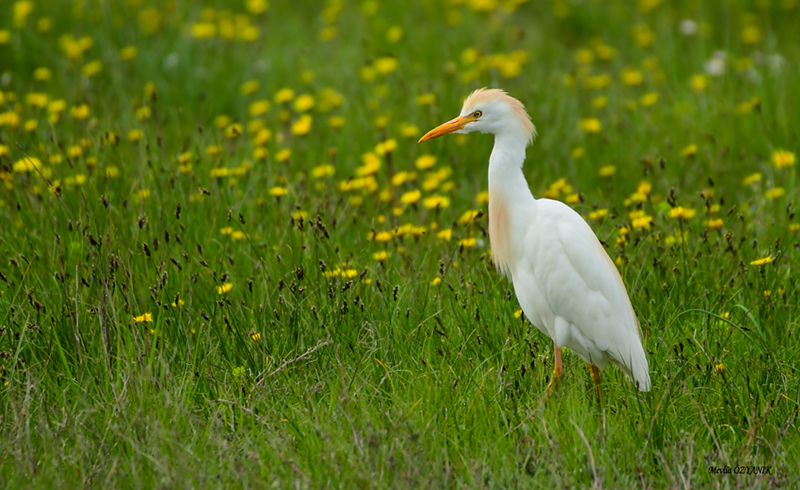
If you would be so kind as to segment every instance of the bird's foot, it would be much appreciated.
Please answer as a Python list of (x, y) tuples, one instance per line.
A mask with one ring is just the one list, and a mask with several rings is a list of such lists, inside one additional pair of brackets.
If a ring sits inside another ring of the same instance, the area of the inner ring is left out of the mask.
[(556, 365), (552, 374), (552, 376), (547, 388), (547, 394), (552, 395), (559, 384), (563, 376), (563, 369), (560, 365)]

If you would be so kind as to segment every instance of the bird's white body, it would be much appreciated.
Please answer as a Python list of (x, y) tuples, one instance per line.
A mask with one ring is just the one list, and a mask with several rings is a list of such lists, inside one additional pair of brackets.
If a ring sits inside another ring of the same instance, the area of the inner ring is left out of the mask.
[[(649, 391), (651, 386), (648, 363), (641, 341), (638, 322), (619, 272), (586, 221), (568, 206), (558, 201), (534, 198), (522, 172), (526, 147), (536, 132), (521, 104), (501, 91), (484, 89), (473, 93), (464, 104), (461, 116), (450, 122), (449, 132), (481, 131), (495, 134), (495, 143), (489, 162), (489, 229), (493, 259), (500, 270), (510, 276), (521, 308), (532, 323), (555, 342), (556, 348), (567, 347), (591, 365), (603, 370), (611, 361), (624, 368), (634, 379), (640, 391)], [(460, 128), (456, 126), (469, 118)], [(560, 351), (556, 357), (560, 365)]]

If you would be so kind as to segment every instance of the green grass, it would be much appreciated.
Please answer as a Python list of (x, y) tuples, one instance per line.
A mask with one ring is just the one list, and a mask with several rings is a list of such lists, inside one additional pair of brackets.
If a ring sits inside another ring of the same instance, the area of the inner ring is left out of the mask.
[[(26, 2), (0, 2), (0, 393), (0, 480), (5, 488), (335, 487), (764, 488), (797, 486), (800, 449), (797, 426), (800, 298), (796, 165), (774, 166), (775, 151), (797, 153), (800, 6), (791, 1), (667, 2), (583, 1), (530, 1), (509, 12), (510, 2), (383, 2), (321, 8), (317, 2), (272, 2), (265, 14), (248, 14), (245, 2), (205, 2), (206, 12), (192, 2), (28, 2), (35, 8), (17, 25), (13, 10)], [(485, 188), (490, 136), (449, 137), (418, 145), (419, 134), (457, 114), (464, 96), (479, 86), (503, 87), (526, 104), (539, 131), (524, 170), (535, 196), (553, 193), (587, 218), (621, 271), (645, 335), (654, 390), (642, 395), (616, 367), (604, 372), (605, 412), (599, 410), (585, 363), (565, 351), (566, 375), (553, 398), (544, 399), (554, 356), (550, 341), (520, 316), (512, 287), (491, 265), (485, 214), (467, 225), (458, 220), (467, 211), (487, 208), (475, 199)], [(389, 138), (397, 145), (363, 189), (341, 190), (375, 146)], [(315, 97), (309, 134), (292, 134), (299, 112), (273, 98), (284, 87)], [(726, 53), (726, 71), (698, 91), (692, 80), (719, 49)], [(31, 92), (66, 101), (57, 121), (28, 101)], [(772, 465), (770, 475), (711, 474), (711, 466)], [(396, 70), (370, 78), (364, 70), (386, 56), (396, 59)], [(369, 235), (410, 224), (417, 229), (382, 243)], [(203, 20), (217, 26), (214, 37), (198, 39), (191, 34)], [(422, 201), (435, 194), (449, 198), (449, 207), (428, 210)], [(249, 115), (250, 103), (267, 98), (272, 107), (259, 117)], [(692, 18), (700, 28), (694, 37), (679, 33), (679, 21)], [(415, 160), (426, 153), (438, 158), (432, 170), (416, 170)], [(627, 86), (620, 75), (627, 66), (641, 74), (641, 83)], [(697, 211), (686, 221), (669, 217), (675, 205)], [(93, 42), (73, 59), (67, 53), (85, 35)], [(596, 135), (578, 129), (590, 117), (603, 125)], [(650, 228), (635, 228), (637, 210), (653, 218)], [(419, 188), (422, 200), (403, 206), (400, 197)], [(331, 164), (336, 174), (314, 178), (313, 168)], [(417, 172), (416, 180), (390, 184), (399, 172)], [(226, 138), (226, 125), (242, 123), (243, 135)], [(89, 117), (74, 118), (70, 109), (86, 103)], [(123, 61), (120, 49), (136, 45), (137, 57)], [(650, 193), (631, 200), (643, 180), (652, 186)], [(272, 137), (247, 131), (254, 118)], [(240, 93), (249, 79), (261, 85), (250, 95)], [(397, 43), (386, 36), (393, 25), (403, 30)], [(643, 95), (658, 93), (656, 104), (643, 108)], [(36, 80), (39, 66), (50, 69), (50, 80)], [(485, 13), (470, 7), (493, 3), (503, 5)], [(599, 208), (609, 210), (602, 221), (588, 217)], [(417, 103), (423, 93), (436, 96), (431, 105)], [(613, 48), (613, 58), (601, 60), (602, 46)], [(330, 116), (345, 119), (341, 129), (329, 125)], [(142, 131), (139, 143), (128, 140), (130, 130)], [(597, 173), (608, 165), (617, 170), (608, 178)], [(270, 194), (275, 186), (288, 190), (280, 199)], [(258, 39), (224, 39), (253, 33)], [(449, 242), (436, 235), (451, 228)], [(153, 322), (133, 321), (149, 312)]]

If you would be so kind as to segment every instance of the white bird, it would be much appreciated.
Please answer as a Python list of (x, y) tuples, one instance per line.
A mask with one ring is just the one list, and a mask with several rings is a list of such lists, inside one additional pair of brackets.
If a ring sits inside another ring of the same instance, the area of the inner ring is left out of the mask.
[(489, 231), (493, 261), (503, 274), (510, 275), (518, 301), (527, 318), (554, 342), (555, 366), (547, 392), (552, 393), (563, 375), (561, 348), (567, 347), (588, 363), (598, 398), (602, 402), (599, 373), (612, 361), (632, 376), (639, 390), (648, 392), (651, 387), (647, 357), (642, 345), (640, 328), (622, 279), (616, 267), (585, 220), (569, 206), (554, 200), (533, 198), (522, 170), (526, 149), (537, 132), (522, 103), (501, 90), (482, 88), (471, 93), (464, 103), (460, 115), (425, 134), (419, 141), (423, 142), (450, 133), (463, 134), (476, 131), (494, 134), (495, 142), (489, 161), (488, 178), (489, 202)]

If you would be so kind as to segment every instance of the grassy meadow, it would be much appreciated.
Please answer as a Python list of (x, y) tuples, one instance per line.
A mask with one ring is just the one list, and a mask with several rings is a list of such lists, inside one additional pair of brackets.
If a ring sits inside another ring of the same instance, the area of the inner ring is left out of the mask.
[[(0, 1), (0, 487), (15, 488), (791, 488), (800, 485), (800, 373), (800, 220), (797, 215), (800, 94), (800, 2), (794, 0), (666, 1), (654, 0), (230, 1)], [(616, 366), (603, 372), (604, 410), (599, 407), (585, 362), (565, 350), (565, 376), (553, 397), (543, 397), (553, 368), (552, 343), (522, 316), (510, 282), (492, 266), (487, 229), (487, 165), (492, 143), (490, 135), (458, 135), (416, 144), (425, 131), (457, 115), (468, 92), (483, 86), (503, 88), (525, 104), (538, 130), (524, 170), (534, 195), (565, 201), (586, 218), (620, 269), (644, 333), (654, 389), (642, 394)], [(770, 466), (767, 475), (740, 474), (734, 468)]]

